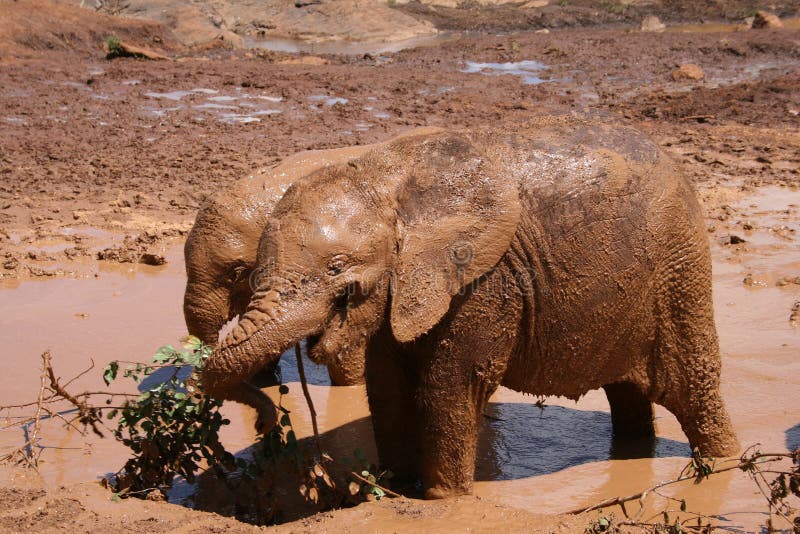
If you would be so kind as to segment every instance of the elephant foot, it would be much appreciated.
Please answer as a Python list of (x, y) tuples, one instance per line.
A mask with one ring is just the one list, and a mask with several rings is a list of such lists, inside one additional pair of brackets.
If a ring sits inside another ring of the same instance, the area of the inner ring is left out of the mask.
[(641, 391), (635, 384), (628, 382), (618, 382), (603, 386), (609, 402), (611, 413), (613, 435), (615, 439), (651, 439), (655, 437), (654, 415), (651, 401)]
[(269, 406), (263, 406), (258, 409), (258, 413), (255, 424), (255, 429), (258, 434), (264, 435), (270, 432), (278, 423), (278, 415), (277, 410), (273, 404), (269, 402)]

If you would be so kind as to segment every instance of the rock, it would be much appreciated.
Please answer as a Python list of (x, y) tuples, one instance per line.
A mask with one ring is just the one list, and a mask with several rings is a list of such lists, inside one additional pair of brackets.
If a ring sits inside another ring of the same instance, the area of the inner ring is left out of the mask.
[(549, 3), (549, 0), (531, 0), (520, 6), (520, 7), (525, 9), (538, 8), (546, 7)]
[(657, 16), (650, 15), (644, 18), (641, 24), (641, 31), (646, 32), (663, 32), (666, 27), (660, 20)]
[(754, 17), (752, 24), (752, 28), (757, 29), (779, 29), (784, 28), (783, 22), (781, 21), (779, 17), (772, 13), (763, 10), (759, 10)]
[(148, 265), (154, 266), (158, 266), (163, 265), (167, 263), (166, 259), (162, 256), (157, 254), (149, 253), (143, 253), (139, 258), (138, 263)]
[(13, 270), (17, 269), (19, 265), (19, 261), (16, 258), (12, 257), (8, 259), (3, 263), (3, 267), (8, 270)]
[(63, 251), (63, 252), (66, 257), (71, 260), (83, 256), (89, 256), (91, 253), (85, 247), (79, 246), (68, 248)]
[(165, 502), (166, 498), (164, 494), (158, 489), (154, 489), (148, 492), (146, 496), (146, 500), (150, 501), (159, 502)]
[(765, 279), (761, 276), (755, 276), (751, 273), (748, 273), (743, 280), (743, 285), (750, 287), (766, 287), (767, 283)]
[(118, 57), (132, 57), (141, 59), (158, 60), (164, 60), (169, 59), (165, 56), (143, 47), (139, 47), (122, 41), (117, 40), (113, 42), (110, 41), (106, 43), (107, 59), (112, 59)]
[(793, 306), (792, 309), (789, 320), (790, 326), (795, 327), (800, 326), (800, 301), (796, 301)]
[(278, 64), (295, 65), (310, 65), (314, 66), (325, 65), (329, 64), (328, 60), (318, 56), (301, 56), (294, 58), (290, 58), (279, 61)]
[(739, 244), (746, 243), (746, 240), (736, 235), (731, 234), (731, 235), (720, 237), (720, 244), (724, 246), (729, 245), (735, 245)]
[(785, 276), (776, 281), (776, 286), (783, 287), (789, 285), (800, 285), (800, 276)]
[(704, 79), (704, 73), (701, 67), (695, 64), (688, 63), (686, 64), (681, 64), (677, 69), (672, 72), (672, 77), (674, 81), (689, 80), (693, 80), (698, 81)]

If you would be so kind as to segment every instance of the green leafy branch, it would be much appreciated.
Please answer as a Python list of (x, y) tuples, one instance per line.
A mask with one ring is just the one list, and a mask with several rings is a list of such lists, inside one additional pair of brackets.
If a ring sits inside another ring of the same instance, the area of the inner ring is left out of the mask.
[[(117, 426), (113, 433), (116, 439), (135, 453), (116, 474), (108, 480), (108, 485), (120, 496), (144, 493), (156, 489), (166, 493), (177, 474), (192, 482), (203, 461), (210, 467), (222, 464), (233, 470), (236, 460), (220, 443), (218, 431), (230, 422), (219, 412), (222, 401), (200, 393), (198, 371), (213, 349), (194, 337), (185, 337), (183, 348), (178, 350), (169, 345), (159, 348), (150, 364), (132, 363), (123, 370), (123, 377), (130, 378), (140, 384), (157, 370), (169, 370), (169, 375), (119, 408), (112, 409), (107, 415), (108, 420), (117, 418)], [(118, 377), (121, 362), (112, 362), (104, 370), (103, 378), (108, 386)]]

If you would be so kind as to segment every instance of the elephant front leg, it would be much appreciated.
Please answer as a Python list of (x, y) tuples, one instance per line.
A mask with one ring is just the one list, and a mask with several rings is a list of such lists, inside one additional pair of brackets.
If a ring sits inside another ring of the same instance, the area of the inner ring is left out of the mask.
[(389, 332), (384, 327), (367, 346), (365, 374), (368, 398), (380, 464), (394, 471), (393, 485), (398, 489), (405, 485), (414, 485), (419, 478), (419, 420), (415, 400), (416, 389), (412, 370), (408, 360), (409, 356), (401, 351)]
[(425, 499), (437, 499), (472, 493), (476, 457), (478, 421), (493, 388), (489, 388), (486, 384), (473, 384), (472, 387), (457, 388), (452, 386), (444, 388), (427, 387), (420, 401), (422, 460), (422, 476)]

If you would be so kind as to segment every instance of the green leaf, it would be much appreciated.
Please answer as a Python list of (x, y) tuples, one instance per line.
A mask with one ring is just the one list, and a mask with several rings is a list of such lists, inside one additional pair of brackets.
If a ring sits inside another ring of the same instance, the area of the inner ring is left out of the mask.
[(151, 361), (158, 363), (163, 363), (169, 360), (175, 356), (176, 350), (170, 345), (166, 345), (159, 348)]
[(685, 512), (687, 508), (686, 502), (685, 500), (681, 500), (680, 506), (680, 510), (683, 512)]
[(287, 385), (281, 384), (279, 388), (279, 392), (281, 395), (285, 395), (289, 393), (289, 389)]
[(116, 379), (117, 373), (119, 369), (119, 362), (113, 361), (107, 365), (104, 371), (103, 379), (107, 386)]
[(192, 351), (197, 351), (203, 346), (203, 342), (197, 337), (192, 335), (187, 335), (181, 339), (182, 344), (184, 349), (188, 349)]
[(285, 427), (287, 426), (291, 426), (291, 424), (290, 417), (286, 414), (284, 414), (280, 419), (280, 425)]

